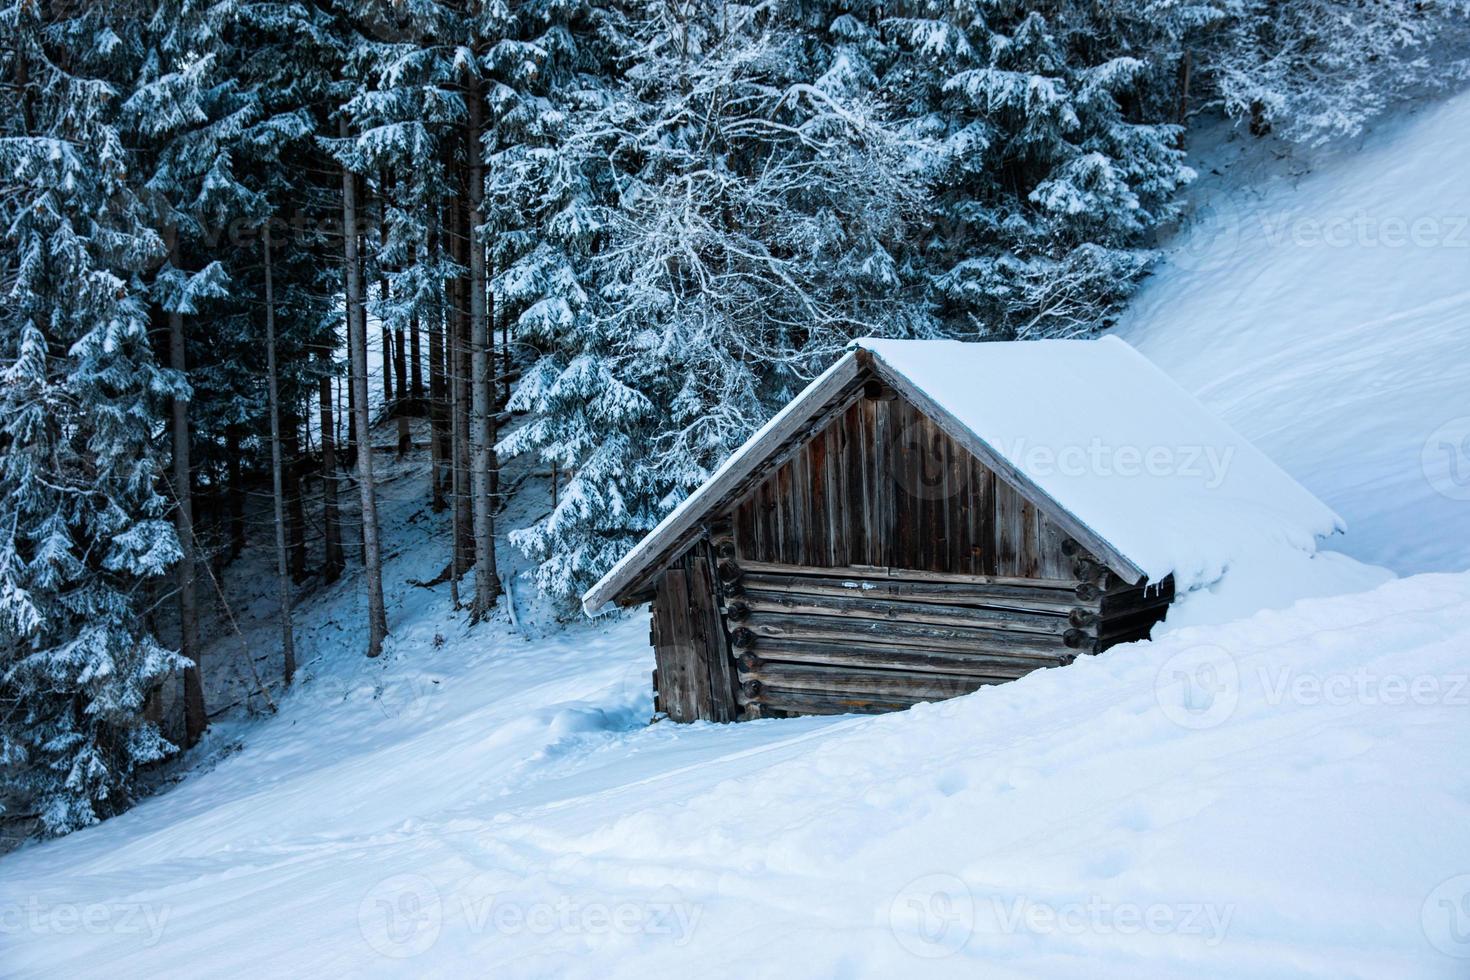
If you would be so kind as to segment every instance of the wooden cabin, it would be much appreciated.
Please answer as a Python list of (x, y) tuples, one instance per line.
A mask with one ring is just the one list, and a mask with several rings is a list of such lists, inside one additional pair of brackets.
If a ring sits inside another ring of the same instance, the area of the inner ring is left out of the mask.
[(1335, 515), (1124, 342), (1110, 339), (972, 345), (949, 341), (860, 341), (751, 439), (583, 597), (586, 612), (651, 602), (656, 708), (675, 721), (729, 721), (790, 715), (889, 711), (969, 692), (1148, 636), (1166, 615), (1179, 589), (1214, 581), (1247, 542), (1264, 538), (1311, 550), (1317, 537), (1342, 527)]

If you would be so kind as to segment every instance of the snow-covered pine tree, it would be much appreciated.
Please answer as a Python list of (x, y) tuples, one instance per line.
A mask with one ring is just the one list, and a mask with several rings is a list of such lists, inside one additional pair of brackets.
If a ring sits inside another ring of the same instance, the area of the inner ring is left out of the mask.
[(1380, 0), (1245, 0), (1231, 5), (1224, 29), (1209, 33), (1198, 41), (1205, 52), (1206, 81), (1222, 109), (1234, 118), (1246, 120), (1258, 135), (1270, 130), (1292, 140), (1314, 143), (1358, 133), (1366, 121), (1397, 100), (1455, 83), (1470, 71), (1470, 4), (1462, 0), (1419, 0), (1415, 2), (1384, 2)]
[(1172, 214), (1174, 193), (1192, 176), (1177, 145), (1179, 131), (1162, 112), (1143, 111), (1152, 96), (1145, 82), (1158, 75), (1144, 51), (1129, 52), (1103, 6), (985, 0), (981, 2), (900, 4), (880, 26), (902, 52), (885, 74), (885, 84), (908, 104), (926, 107), (911, 125), (941, 146), (928, 163), (936, 192), (925, 252), (942, 318), (949, 333), (973, 337), (1020, 338), (1085, 334), (1103, 325), (1152, 260), (1145, 244), (1149, 232)]
[(526, 422), (503, 438), (496, 449), (504, 455), (535, 453), (565, 485), (554, 489), (556, 505), (547, 518), (510, 534), (511, 542), (539, 562), (535, 580), (544, 592), (565, 598), (619, 556), (630, 540), (657, 519), (641, 499), (636, 436), (650, 426), (651, 403), (615, 375), (613, 330), (592, 312), (593, 255), (603, 238), (620, 177), (587, 141), (578, 139), (579, 128), (617, 104), (609, 80), (631, 43), (622, 11), (614, 4), (577, 3), (560, 5), (517, 4), (514, 31), (488, 52), (490, 148), (486, 212), (498, 315), (507, 325), (516, 346), (535, 355), (509, 403), (510, 410), (529, 413)]
[[(446, 334), (454, 388), (455, 431), (462, 434), (450, 456), (460, 489), (455, 514), (463, 537), (461, 567), (471, 551), (476, 572), (474, 615), (483, 616), (500, 591), (494, 551), (493, 515), (495, 486), (491, 316), (483, 210), (487, 58), (514, 23), (509, 8), (502, 4), (454, 5), (424, 1), (386, 11), (369, 8), (361, 24), (362, 38), (349, 57), (349, 66), (364, 85), (345, 106), (359, 130), (351, 146), (338, 148), (338, 156), (367, 177), (380, 206), (381, 232), (372, 258), (382, 287), (369, 309), (398, 339), (417, 332), (418, 323), (428, 324), (434, 350), (443, 355)], [(437, 404), (433, 413), (438, 430), (446, 407)], [(459, 298), (445, 310), (446, 287)]]
[[(887, 126), (859, 47), (846, 35), (811, 32), (807, 10), (655, 2), (631, 10), (592, 8), (605, 61), (619, 66), (614, 85), (575, 77), (516, 111), (561, 150), (528, 148), (506, 156), (500, 199), (537, 222), (520, 235), (521, 253), (500, 277), (500, 292), (520, 311), (517, 331), (544, 351), (512, 401), (532, 418), (501, 444), (509, 452), (532, 451), (572, 475), (550, 516), (511, 539), (541, 562), (536, 576), (543, 590), (567, 599), (585, 588), (857, 332), (923, 333), (931, 329), (922, 299), (892, 251), (903, 215), (922, 199), (909, 159), (914, 148)], [(569, 43), (569, 31), (542, 50), (588, 52)]]
[(322, 463), (319, 475), (288, 466), (286, 488), (292, 572), (298, 579), (305, 565), (304, 516), (296, 479), (320, 475), (322, 547), (321, 579), (335, 582), (344, 566), (335, 442), (337, 419), (333, 385), (342, 371), (337, 356), (343, 342), (341, 307), (340, 179), (315, 140), (328, 127), (327, 108), (342, 96), (342, 44), (338, 22), (323, 4), (250, 1), (241, 6), (237, 32), (249, 42), (231, 44), (227, 71), (256, 98), (260, 111), (240, 140), (238, 165), (244, 182), (256, 191), (265, 213), (240, 216), (230, 227), (228, 261), (236, 278), (250, 286), (232, 314), (218, 322), (217, 338), (232, 348), (220, 361), (226, 375), (211, 390), (243, 389), (252, 409), (247, 421), (253, 432), (262, 432), (259, 296), (262, 290), (260, 222), (271, 221), (274, 253), (285, 448), (290, 456), (296, 426), (310, 430), (307, 418), (318, 418), (315, 435)]
[[(235, 147), (259, 112), (255, 98), (225, 72), (226, 51), (239, 14), (236, 0), (195, 3), (188, 0), (167, 0), (154, 6), (147, 18), (134, 24), (131, 40), (140, 53), (137, 75), (123, 109), (138, 150), (135, 178), (158, 231), (168, 245), (168, 256), (152, 282), (152, 299), (166, 324), (168, 357), (173, 370), (189, 374), (196, 390), (205, 377), (203, 366), (217, 362), (208, 336), (194, 337), (190, 319), (209, 311), (209, 302), (230, 297), (228, 268), (215, 255), (216, 247), (235, 218), (261, 211), (257, 195), (240, 182), (234, 170)], [(169, 482), (182, 554), (177, 570), (181, 652), (194, 662), (184, 673), (185, 741), (192, 745), (207, 725), (202, 678), (202, 654), (197, 630), (199, 538), (195, 531), (194, 483), (195, 433), (189, 410), (190, 398), (174, 398), (171, 412), (172, 478)]]
[(101, 4), (9, 4), (0, 13), (8, 43), (0, 51), (0, 164), (7, 175), (7, 192), (0, 196), (0, 222), (7, 244), (0, 257), (5, 299), (0, 311), (0, 609), (0, 797), (19, 814), (35, 813), (45, 833), (62, 834), (122, 810), (134, 797), (139, 769), (173, 750), (142, 711), (152, 688), (188, 663), (159, 644), (150, 627), (149, 607), (163, 592), (158, 580), (181, 556), (151, 443), (164, 399), (187, 395), (185, 380), (157, 365), (151, 346), (144, 271), (163, 256), (163, 244), (133, 192), (117, 111), (130, 76), (125, 39), (141, 10), (131, 3)]
[[(294, 668), (290, 612), (292, 580), (305, 578), (307, 542), (299, 465), (300, 432), (318, 393), (319, 374), (312, 352), (335, 349), (336, 243), (318, 231), (333, 197), (321, 178), (301, 179), (327, 169), (313, 140), (323, 125), (314, 108), (329, 99), (334, 48), (324, 14), (301, 3), (242, 3), (231, 43), (221, 51), (222, 71), (255, 109), (234, 145), (233, 173), (249, 193), (239, 198), (248, 209), (234, 216), (214, 251), (227, 268), (233, 285), (231, 301), (212, 322), (213, 360), (203, 390), (211, 396), (196, 414), (196, 432), (246, 431), (254, 469), (271, 471), (278, 550), (283, 633), (283, 675), (289, 684)], [(335, 526), (324, 527), (327, 551), (341, 544)], [(328, 573), (342, 558), (324, 553), (323, 571)], [(335, 524), (335, 505), (326, 515)]]

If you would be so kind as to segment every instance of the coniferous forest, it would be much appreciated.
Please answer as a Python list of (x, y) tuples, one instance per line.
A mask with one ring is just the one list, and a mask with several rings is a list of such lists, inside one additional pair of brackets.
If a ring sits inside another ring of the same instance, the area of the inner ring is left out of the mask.
[[(856, 336), (1019, 340), (1092, 335), (1107, 328), (1183, 215), (1190, 133), (1201, 120), (1226, 120), (1257, 138), (1312, 144), (1352, 134), (1398, 98), (1458, 81), (1463, 65), (1438, 53), (1466, 28), (1464, 0), (855, 0), (155, 0), (0, 0), (0, 803), (55, 836), (118, 813), (137, 798), (140, 772), (198, 740), (208, 723), (199, 611), (246, 540), (246, 492), (268, 494), (284, 624), (284, 685), (291, 682), (290, 590), (308, 580), (330, 583), (361, 561), (369, 658), (394, 626), (384, 609), (374, 467), (429, 432), (431, 504), (455, 529), (442, 574), (474, 618), (490, 615), (500, 597), (496, 537), (535, 561), (535, 586), (566, 607)], [(555, 507), (527, 526), (503, 526), (501, 463), (530, 456), (559, 480)]]

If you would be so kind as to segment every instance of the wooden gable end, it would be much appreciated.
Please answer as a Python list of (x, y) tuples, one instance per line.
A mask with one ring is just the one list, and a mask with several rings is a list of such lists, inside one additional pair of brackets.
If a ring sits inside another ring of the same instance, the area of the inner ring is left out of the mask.
[(1074, 580), (1073, 561), (1062, 549), (1068, 535), (1016, 487), (977, 459), (908, 399), (874, 383), (868, 391), (837, 410), (822, 427), (727, 509), (740, 564), (776, 564), (823, 568), (862, 566), (946, 573), (1056, 580)]

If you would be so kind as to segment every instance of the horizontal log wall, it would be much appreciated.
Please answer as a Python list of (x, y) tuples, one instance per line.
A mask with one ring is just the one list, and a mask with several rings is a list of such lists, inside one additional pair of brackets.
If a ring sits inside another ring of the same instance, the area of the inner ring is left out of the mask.
[(1035, 669), (1069, 664), (1078, 654), (1098, 652), (1115, 643), (1144, 637), (1165, 612), (1173, 594), (1170, 580), (1160, 588), (1100, 588), (1107, 576), (1083, 554), (1076, 555), (1075, 569), (1096, 581), (921, 573), (856, 566), (833, 569), (739, 562), (731, 541), (717, 545), (725, 630), (736, 663), (737, 698), (747, 717), (891, 711), (924, 701), (943, 700), (1024, 676)]
[(1069, 578), (1072, 561), (1062, 550), (1063, 533), (1028, 501), (946, 435), (931, 420), (901, 398), (859, 398), (821, 429), (792, 457), (744, 495), (733, 508), (734, 539), (741, 560), (815, 567), (868, 566), (954, 573), (1040, 578)]
[(737, 697), (748, 716), (889, 711), (923, 701), (940, 700), (1020, 677), (1035, 669), (1070, 662), (1078, 648), (1096, 643), (1096, 635), (1070, 625), (1073, 612), (1079, 610), (1096, 623), (1103, 597), (1079, 598), (1074, 583), (1024, 584), (935, 574), (924, 580), (900, 579), (874, 568), (829, 569), (765, 567), (747, 570), (730, 555), (719, 563), (726, 630), (736, 663)]

